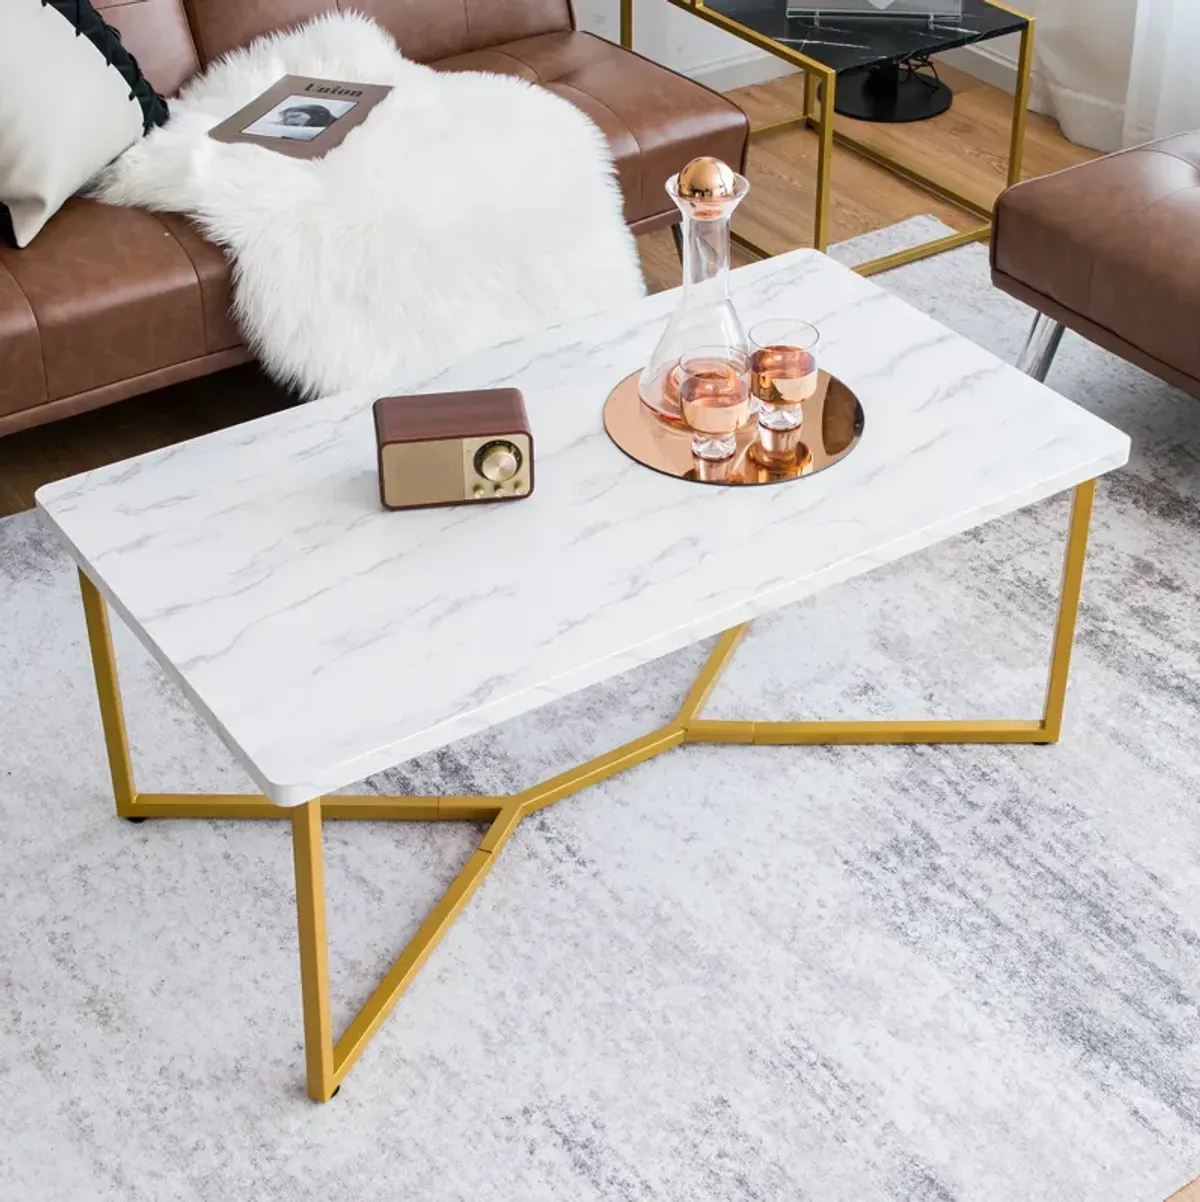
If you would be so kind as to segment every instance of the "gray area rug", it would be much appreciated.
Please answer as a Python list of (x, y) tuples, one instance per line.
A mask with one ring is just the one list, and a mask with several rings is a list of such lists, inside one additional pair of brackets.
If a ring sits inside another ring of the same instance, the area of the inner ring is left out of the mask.
[[(1200, 1170), (1200, 818), (1196, 739), (1200, 700), (1200, 405), (1070, 335), (1049, 383), (1133, 434), (1133, 464), (1101, 484), (1064, 740), (1053, 748), (683, 748), (556, 806), (521, 826), (497, 867), (329, 1106), (305, 1101), (289, 835), (286, 823), (119, 822), (113, 819), (73, 570), (31, 513), (0, 523), (0, 1189), (4, 1202), (279, 1199), (517, 1202), (617, 1200), (1157, 1202)], [(1067, 507), (1061, 499), (989, 526), (756, 624), (710, 705), (709, 717), (1036, 717), (1041, 703)], [(339, 1022), (360, 1004), (479, 837), (474, 827), (328, 825), (331, 954)], [(670, 716), (704, 657), (696, 648), (392, 772), (380, 788), (456, 792), (513, 790), (651, 728)], [(202, 790), (248, 787), (229, 757), (122, 629), (116, 633), (142, 786)], [(1015, 357), (1029, 313), (989, 287), (984, 248), (974, 246), (889, 274), (883, 284), (1003, 356)], [(916, 219), (844, 251), (865, 258), (930, 233), (930, 219)]]

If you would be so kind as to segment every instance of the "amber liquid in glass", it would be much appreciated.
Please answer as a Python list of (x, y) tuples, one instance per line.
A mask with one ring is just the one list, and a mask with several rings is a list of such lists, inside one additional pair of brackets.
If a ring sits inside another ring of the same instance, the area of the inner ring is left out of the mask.
[(798, 426), (802, 419), (801, 403), (815, 394), (818, 383), (817, 359), (809, 352), (792, 346), (767, 346), (755, 352), (752, 361), (752, 388), (754, 396), (763, 404), (760, 422), (774, 428), (786, 428)]
[(700, 433), (719, 436), (732, 434), (748, 421), (750, 416), (750, 388), (745, 374), (726, 361), (713, 359), (691, 364), (681, 380), (680, 397), (684, 421), (692, 429)]

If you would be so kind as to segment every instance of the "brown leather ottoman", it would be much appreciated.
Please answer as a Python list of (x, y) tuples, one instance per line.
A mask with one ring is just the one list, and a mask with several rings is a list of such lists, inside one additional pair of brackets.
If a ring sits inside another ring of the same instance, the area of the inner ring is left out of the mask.
[(1065, 326), (1200, 399), (1200, 130), (1109, 156), (1008, 189), (997, 201), (991, 245), (992, 278), (995, 285), (1040, 311), (1022, 359), (1023, 368), (1044, 379)]

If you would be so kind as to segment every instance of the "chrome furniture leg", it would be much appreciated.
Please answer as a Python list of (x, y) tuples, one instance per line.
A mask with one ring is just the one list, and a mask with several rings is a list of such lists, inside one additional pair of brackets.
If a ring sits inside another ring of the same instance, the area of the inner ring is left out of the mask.
[(1062, 324), (1042, 313), (1037, 313), (1019, 358), (1017, 366), (1022, 371), (1040, 382), (1044, 382), (1060, 345), (1065, 329)]

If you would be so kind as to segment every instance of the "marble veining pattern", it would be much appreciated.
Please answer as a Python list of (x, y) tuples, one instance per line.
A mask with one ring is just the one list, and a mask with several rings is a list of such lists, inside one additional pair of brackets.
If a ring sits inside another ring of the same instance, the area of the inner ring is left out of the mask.
[[(291, 856), (287, 822), (122, 822), (115, 820), (72, 560), (33, 512), (0, 522), (0, 1199), (10, 1202), (721, 1202), (1161, 1202), (1200, 1170), (1200, 777), (1194, 748), (1200, 700), (1200, 405), (1079, 338), (1066, 336), (1050, 386), (1132, 434), (1131, 463), (1100, 480), (1063, 741), (1053, 747), (691, 747), (658, 758), (529, 819), (329, 1107), (305, 1099)], [(1042, 694), (1068, 501), (1057, 496), (758, 620), (709, 703), (711, 717), (934, 717), (1035, 712)], [(700, 643), (355, 785), (354, 791), (469, 794), (520, 789), (668, 720), (708, 649)], [(472, 825), (328, 823), (325, 831), (335, 1026), (341, 1029), (480, 839)], [(236, 792), (249, 782), (173, 682), (118, 621), (113, 626), (142, 788)], [(971, 246), (886, 274), (883, 285), (1007, 360), (1018, 354), (1029, 312), (990, 286), (986, 248)], [(841, 251), (865, 260), (948, 232), (928, 218), (863, 238)]]
[(825, 256), (802, 250), (734, 273), (742, 319), (799, 312), (821, 329), (825, 365), (857, 390), (867, 415), (863, 443), (837, 469), (786, 487), (728, 490), (673, 481), (634, 465), (608, 441), (599, 412), (609, 387), (643, 362), (675, 297), (669, 294), (486, 352), (419, 386), (430, 390), (514, 384), (524, 391), (537, 443), (537, 489), (532, 499), (509, 505), (386, 513), (378, 505), (369, 399), (356, 394), (330, 398), (50, 486), (39, 492), (39, 506), (83, 565), (273, 800), (295, 804), (577, 690), (1096, 476), (1126, 461), (1126, 436)]
[(1027, 23), (1025, 18), (982, 0), (963, 0), (961, 14), (954, 17), (920, 17), (910, 14), (857, 16), (834, 13), (788, 15), (788, 0), (708, 0), (708, 6), (757, 32), (801, 52), (839, 72), (857, 71), (885, 62), (900, 62), (1023, 30)]

